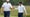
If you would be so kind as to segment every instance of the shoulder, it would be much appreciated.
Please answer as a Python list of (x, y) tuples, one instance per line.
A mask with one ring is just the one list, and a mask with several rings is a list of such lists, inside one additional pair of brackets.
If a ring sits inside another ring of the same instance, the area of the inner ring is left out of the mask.
[(22, 7), (25, 7), (23, 4)]
[(5, 4), (6, 4), (6, 2), (2, 3)]
[(4, 3), (6, 3), (5, 1)]
[(7, 3), (11, 6), (13, 4), (9, 3)]
[(11, 4), (10, 2), (9, 4)]

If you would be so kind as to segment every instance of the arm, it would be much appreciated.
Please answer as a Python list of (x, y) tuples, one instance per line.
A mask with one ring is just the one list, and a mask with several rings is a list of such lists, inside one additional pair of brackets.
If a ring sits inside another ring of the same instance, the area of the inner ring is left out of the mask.
[(1, 7), (1, 13), (3, 13), (4, 9), (5, 8)]
[(24, 6), (25, 15), (26, 14), (27, 16), (27, 12)]
[(4, 8), (4, 2), (1, 8), (1, 14), (3, 12)]
[(1, 13), (3, 13), (4, 9), (4, 7), (1, 7)]
[(14, 10), (14, 5), (13, 7), (10, 3), (10, 8), (13, 12)]

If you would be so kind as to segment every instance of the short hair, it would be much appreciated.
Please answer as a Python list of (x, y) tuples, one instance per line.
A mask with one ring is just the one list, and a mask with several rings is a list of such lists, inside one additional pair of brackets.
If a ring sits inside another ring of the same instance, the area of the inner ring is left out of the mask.
[(21, 4), (22, 4), (22, 2), (18, 2)]

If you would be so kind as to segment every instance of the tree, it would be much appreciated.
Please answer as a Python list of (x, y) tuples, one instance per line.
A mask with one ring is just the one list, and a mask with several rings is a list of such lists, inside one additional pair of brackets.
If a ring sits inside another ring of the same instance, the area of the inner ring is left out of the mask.
[(2, 4), (3, 3), (2, 0), (0, 0), (0, 9)]

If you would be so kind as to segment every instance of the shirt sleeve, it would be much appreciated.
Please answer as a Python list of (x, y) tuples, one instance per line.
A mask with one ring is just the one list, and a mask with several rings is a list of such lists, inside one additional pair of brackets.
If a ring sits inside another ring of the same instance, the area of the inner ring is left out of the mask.
[(2, 6), (3, 8), (5, 4), (3, 2)]
[(12, 7), (12, 5), (10, 4), (11, 9)]
[(25, 11), (25, 7), (24, 5), (24, 9)]
[(17, 9), (19, 10), (19, 5)]

